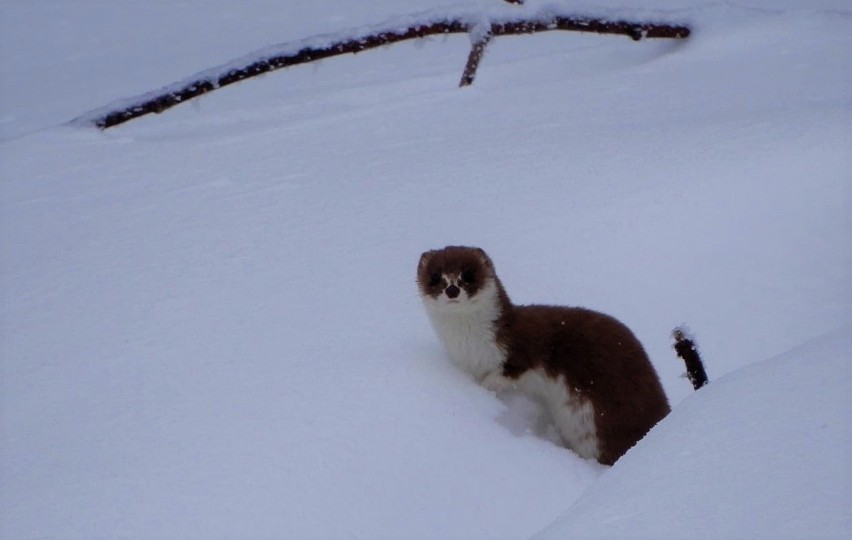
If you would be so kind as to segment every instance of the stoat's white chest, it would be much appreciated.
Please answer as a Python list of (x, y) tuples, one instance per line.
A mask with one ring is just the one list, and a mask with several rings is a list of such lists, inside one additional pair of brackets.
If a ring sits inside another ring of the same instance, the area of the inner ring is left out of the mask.
[(494, 324), (500, 314), (497, 289), (492, 285), (487, 285), (472, 298), (466, 298), (460, 303), (449, 303), (445, 297), (433, 298), (424, 296), (423, 301), (435, 332), (453, 362), (462, 369), (470, 373), (480, 381), (488, 374), (501, 369), (506, 356), (505, 352), (496, 342)]

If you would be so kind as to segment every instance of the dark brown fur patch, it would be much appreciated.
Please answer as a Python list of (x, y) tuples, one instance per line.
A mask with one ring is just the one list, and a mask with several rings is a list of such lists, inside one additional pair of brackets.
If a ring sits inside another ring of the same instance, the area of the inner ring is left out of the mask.
[(594, 408), (601, 463), (612, 464), (641, 438), (671, 410), (658, 377), (642, 346), (627, 327), (612, 317), (587, 309), (550, 306), (515, 306), (497, 320), (497, 340), (508, 352), (503, 375), (516, 379), (529, 369), (542, 368), (551, 377), (563, 376), (569, 393), (590, 401)]

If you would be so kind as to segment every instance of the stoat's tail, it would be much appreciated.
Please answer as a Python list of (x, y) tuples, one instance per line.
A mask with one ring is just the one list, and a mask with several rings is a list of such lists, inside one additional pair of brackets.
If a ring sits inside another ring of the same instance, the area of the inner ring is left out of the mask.
[(681, 326), (674, 329), (671, 335), (675, 341), (673, 346), (677, 354), (686, 363), (686, 375), (696, 391), (708, 383), (708, 378), (693, 338), (686, 327)]

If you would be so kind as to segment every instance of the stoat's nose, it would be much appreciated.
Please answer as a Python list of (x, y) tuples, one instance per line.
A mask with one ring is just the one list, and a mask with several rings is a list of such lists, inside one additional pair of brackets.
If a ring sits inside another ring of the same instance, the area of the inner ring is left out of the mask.
[(454, 299), (459, 296), (460, 291), (459, 287), (453, 284), (452, 284), (448, 287), (447, 287), (445, 292), (450, 299)]

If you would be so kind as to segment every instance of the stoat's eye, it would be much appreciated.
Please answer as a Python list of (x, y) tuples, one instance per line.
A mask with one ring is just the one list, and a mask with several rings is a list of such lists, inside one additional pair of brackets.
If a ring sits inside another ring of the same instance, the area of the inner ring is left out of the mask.
[(438, 273), (434, 273), (430, 275), (429, 284), (431, 286), (436, 286), (440, 284), (442, 279), (440, 274)]
[(462, 280), (467, 283), (473, 283), (475, 280), (476, 276), (474, 272), (472, 271), (466, 271), (462, 273)]

